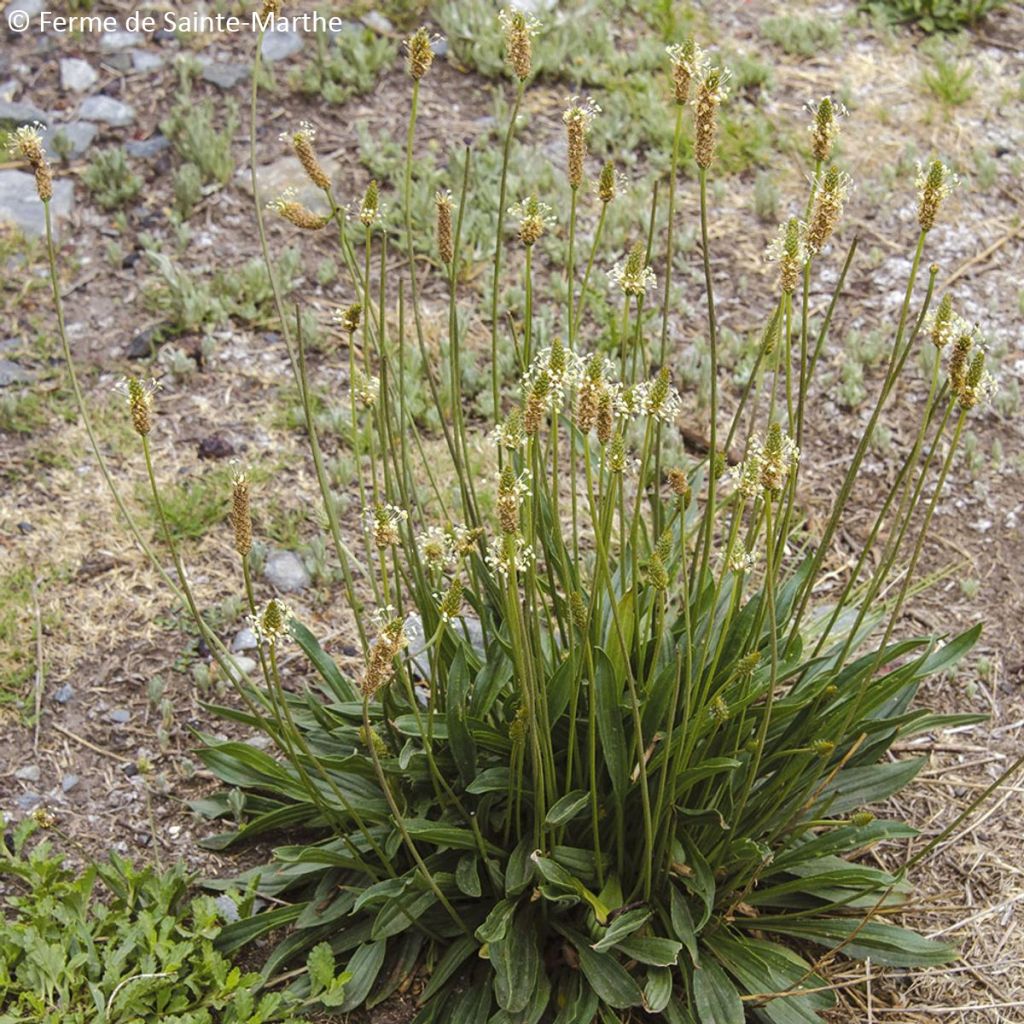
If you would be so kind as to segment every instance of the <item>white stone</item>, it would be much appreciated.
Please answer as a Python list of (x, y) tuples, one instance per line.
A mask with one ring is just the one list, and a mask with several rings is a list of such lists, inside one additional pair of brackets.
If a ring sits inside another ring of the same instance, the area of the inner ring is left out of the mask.
[(135, 112), (133, 107), (114, 98), (102, 95), (86, 97), (79, 110), (79, 117), (85, 120), (104, 123), (114, 127), (127, 127), (134, 121)]
[(75, 92), (85, 92), (97, 82), (99, 76), (95, 69), (86, 61), (78, 58), (62, 58), (60, 62), (60, 69), (61, 85), (64, 90)]

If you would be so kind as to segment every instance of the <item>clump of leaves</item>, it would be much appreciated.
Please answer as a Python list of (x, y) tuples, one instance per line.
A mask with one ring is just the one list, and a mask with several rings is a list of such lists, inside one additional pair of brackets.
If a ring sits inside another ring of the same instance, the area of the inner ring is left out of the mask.
[(881, 13), (890, 20), (899, 23), (913, 22), (925, 32), (954, 32), (974, 25), (989, 13), (1003, 6), (1006, 0), (870, 0), (862, 7)]
[(327, 103), (342, 104), (353, 97), (369, 92), (373, 87), (381, 71), (394, 60), (397, 52), (393, 41), (379, 36), (370, 29), (356, 27), (340, 33), (332, 40), (322, 33), (317, 33), (314, 53), (308, 63), (292, 72), (290, 80), (293, 88), (307, 95), (320, 95)]
[(124, 148), (118, 147), (99, 151), (84, 171), (82, 177), (84, 183), (99, 206), (105, 210), (117, 209), (125, 206), (138, 195), (142, 187), (142, 179), (129, 166)]
[(964, 104), (971, 99), (975, 92), (975, 88), (972, 78), (973, 73), (971, 65), (967, 63), (958, 63), (936, 55), (932, 68), (923, 70), (922, 81), (925, 86), (938, 101), (947, 106), (956, 106)]
[(832, 49), (838, 44), (840, 37), (839, 27), (832, 22), (818, 17), (806, 18), (793, 15), (780, 15), (764, 19), (760, 26), (762, 34), (788, 54), (808, 58)]
[(230, 101), (223, 116), (219, 113), (213, 101), (208, 99), (197, 102), (186, 89), (159, 128), (170, 140), (184, 162), (193, 164), (199, 171), (204, 182), (225, 185), (230, 178), (235, 167), (230, 145), (239, 124), (235, 105)]
[(92, 1024), (97, 1021), (147, 1024), (299, 1024), (301, 1011), (316, 1004), (335, 1005), (342, 1001), (346, 976), (335, 976), (330, 946), (313, 949), (308, 956), (308, 983), (304, 992), (264, 990), (264, 976), (235, 967), (217, 948), (228, 921), (241, 924), (252, 910), (252, 893), (238, 903), (231, 897), (189, 896), (189, 878), (180, 864), (163, 873), (149, 866), (140, 870), (116, 854), (75, 874), (46, 840), (29, 847), (35, 824), (28, 818), (11, 835), (13, 850), (0, 852), (0, 883), (6, 895), (0, 934), (0, 1024)]

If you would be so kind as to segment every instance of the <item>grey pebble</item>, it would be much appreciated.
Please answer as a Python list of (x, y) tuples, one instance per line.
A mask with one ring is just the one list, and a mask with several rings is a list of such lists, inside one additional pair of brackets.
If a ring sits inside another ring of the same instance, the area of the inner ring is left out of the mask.
[(139, 33), (123, 31), (105, 32), (100, 39), (101, 48), (105, 53), (109, 53), (127, 49), (141, 44), (144, 40)]
[(239, 631), (233, 639), (230, 650), (234, 653), (238, 653), (256, 649), (258, 645), (258, 642), (255, 634), (251, 628), (246, 627)]
[(302, 590), (309, 586), (311, 581), (309, 574), (302, 560), (293, 552), (285, 550), (272, 550), (267, 557), (264, 569), (264, 576), (276, 589), (286, 592)]
[(223, 64), (213, 63), (207, 65), (202, 72), (202, 79), (207, 82), (213, 84), (222, 89), (229, 90), (237, 86), (249, 78), (249, 69), (246, 65), (238, 64)]
[(102, 95), (96, 95), (85, 98), (79, 109), (79, 117), (88, 121), (96, 121), (107, 124), (113, 127), (127, 127), (135, 120), (135, 112), (133, 107), (114, 98)]
[(384, 15), (377, 11), (371, 11), (362, 16), (361, 20), (366, 27), (379, 34), (384, 35), (391, 34), (394, 30), (394, 24)]
[(61, 85), (64, 90), (75, 92), (85, 92), (98, 81), (98, 72), (86, 61), (78, 58), (61, 58), (60, 63), (60, 71)]
[(49, 124), (49, 116), (46, 112), (31, 104), (22, 102), (2, 101), (0, 105), (0, 128), (11, 129), (36, 123), (46, 126)]
[(67, 141), (68, 158), (76, 159), (84, 155), (94, 140), (98, 132), (96, 125), (86, 121), (79, 121), (57, 127), (54, 132), (54, 138), (62, 137)]
[[(45, 220), (44, 209), (38, 198), (34, 175), (16, 170), (0, 170), (0, 221), (10, 221), (28, 236), (38, 237), (45, 234)], [(68, 178), (54, 181), (54, 192), (50, 206), (55, 221), (54, 228), (57, 234), (57, 221), (70, 213), (74, 205), (73, 184)]]
[(79, 775), (72, 773), (68, 773), (63, 776), (61, 784), (62, 791), (65, 793), (69, 792), (77, 786), (79, 781)]
[(144, 140), (127, 142), (125, 147), (128, 155), (138, 159), (150, 159), (160, 154), (170, 146), (169, 140), (161, 134), (157, 133)]
[(34, 378), (34, 374), (13, 361), (5, 359), (0, 359), (0, 387), (5, 387), (14, 384), (30, 382)]
[(262, 56), (266, 61), (273, 62), (285, 59), (299, 52), (304, 45), (301, 37), (298, 33), (290, 30), (270, 30), (265, 33), (262, 45)]
[(41, 771), (38, 765), (30, 764), (17, 769), (14, 774), (16, 779), (25, 782), (38, 782), (41, 775)]
[(26, 812), (31, 811), (43, 802), (43, 798), (39, 794), (32, 792), (28, 792), (17, 797), (16, 802), (19, 809)]
[(54, 693), (53, 698), (57, 703), (66, 704), (74, 697), (74, 689), (70, 683), (63, 683)]
[(131, 712), (126, 709), (116, 709), (109, 712), (108, 715), (109, 720), (117, 724), (123, 724), (128, 722), (131, 717)]
[(132, 67), (134, 71), (142, 73), (158, 70), (164, 66), (165, 62), (164, 58), (156, 54), (150, 53), (144, 50), (135, 49), (131, 51), (131, 57)]

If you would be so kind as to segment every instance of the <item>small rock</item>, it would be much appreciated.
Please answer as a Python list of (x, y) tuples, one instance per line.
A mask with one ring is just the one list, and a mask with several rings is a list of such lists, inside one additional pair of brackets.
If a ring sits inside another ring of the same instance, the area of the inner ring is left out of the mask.
[(394, 32), (394, 26), (390, 19), (378, 11), (371, 11), (362, 16), (361, 20), (366, 27), (381, 35), (387, 35)]
[(79, 776), (73, 773), (68, 773), (63, 776), (61, 784), (62, 791), (65, 793), (69, 792), (77, 786), (79, 781)]
[(267, 557), (264, 570), (264, 577), (278, 590), (288, 592), (301, 590), (307, 588), (311, 582), (309, 574), (301, 559), (293, 552), (282, 550), (272, 550)]
[(114, 127), (126, 127), (132, 124), (135, 118), (135, 112), (133, 107), (114, 98), (102, 95), (96, 95), (85, 98), (79, 109), (79, 117), (85, 120), (101, 122)]
[(448, 40), (442, 37), (432, 39), (430, 43), (431, 49), (436, 57), (443, 58), (447, 56), (449, 49)]
[(250, 657), (243, 655), (235, 655), (231, 660), (239, 674), (247, 677), (256, 671), (258, 664), (256, 660)]
[(202, 73), (202, 77), (204, 81), (211, 83), (222, 89), (229, 90), (234, 88), (246, 80), (249, 75), (249, 69), (246, 65), (238, 64), (223, 64), (214, 63), (206, 65)]
[(144, 40), (139, 33), (123, 31), (105, 32), (100, 40), (102, 52), (109, 53), (123, 50), (140, 45)]
[(45, 5), (43, 0), (14, 0), (6, 6), (5, 15), (9, 20), (11, 15), (15, 13), (26, 14), (33, 19), (37, 17), (43, 10)]
[(163, 135), (157, 133), (144, 140), (127, 142), (125, 147), (128, 155), (138, 159), (151, 159), (170, 147), (170, 141)]
[(37, 123), (47, 126), (49, 122), (49, 117), (46, 112), (28, 103), (5, 101), (0, 103), (0, 129), (12, 130), (22, 126)]
[(238, 653), (250, 650), (254, 650), (258, 647), (258, 642), (255, 634), (251, 628), (246, 627), (239, 631), (232, 641), (230, 649), (232, 653)]
[(105, 55), (103, 59), (104, 65), (122, 73), (127, 73), (132, 70), (133, 63), (131, 52), (127, 51), (116, 52)]
[(64, 683), (53, 693), (53, 700), (60, 704), (67, 704), (74, 696), (74, 687), (69, 683)]
[(302, 38), (297, 32), (289, 30), (269, 30), (264, 35), (261, 52), (263, 59), (269, 62), (273, 62), (285, 59), (299, 52), (304, 46)]
[[(429, 659), (426, 653), (427, 642), (421, 618), (417, 613), (409, 613), (404, 622), (404, 631), (408, 639), (408, 652), (416, 671), (422, 679), (430, 683), (431, 677)], [(479, 655), (484, 656), (483, 630), (480, 621), (472, 616), (467, 615), (451, 626), (458, 633), (469, 640), (470, 644)]]
[(21, 84), (16, 80), (12, 79), (0, 83), (0, 102), (11, 102), (17, 94)]
[(41, 771), (38, 765), (30, 764), (17, 769), (14, 774), (16, 779), (25, 782), (38, 782), (41, 775)]
[(246, 741), (248, 745), (258, 749), (266, 749), (270, 747), (272, 742), (270, 738), (263, 734), (259, 734), (250, 738)]
[(54, 133), (54, 140), (63, 137), (68, 159), (78, 159), (89, 149), (97, 134), (98, 130), (95, 124), (89, 122), (79, 121), (58, 127)]
[(221, 459), (229, 457), (235, 454), (235, 447), (225, 438), (219, 434), (212, 434), (200, 440), (197, 451), (199, 459)]
[(129, 342), (125, 350), (126, 358), (134, 360), (148, 358), (154, 355), (158, 344), (157, 335), (163, 325), (158, 324), (151, 326), (136, 334)]
[(230, 923), (240, 920), (237, 906), (229, 894), (222, 894), (215, 898), (214, 902), (224, 921)]
[(86, 61), (78, 58), (62, 58), (60, 62), (60, 69), (61, 85), (64, 90), (75, 92), (85, 92), (97, 82), (99, 76), (95, 69)]
[(0, 359), (0, 387), (5, 387), (14, 384), (25, 383), (29, 382), (33, 379), (34, 374), (12, 361), (5, 359)]
[(163, 67), (165, 62), (163, 57), (140, 49), (136, 49), (131, 52), (132, 69), (136, 72), (145, 73), (157, 70)]
[(134, 777), (139, 774), (139, 770), (137, 766), (134, 762), (126, 763), (123, 768), (123, 773), (128, 777)]
[(131, 712), (126, 709), (116, 709), (109, 712), (107, 718), (116, 724), (125, 724), (130, 720)]
[(34, 532), (34, 526), (30, 523), (26, 521), (22, 521), (17, 524), (18, 530), (25, 536)]
[[(16, 170), (0, 170), (0, 222), (13, 223), (27, 235), (37, 237), (45, 235), (45, 219), (43, 205), (39, 202), (34, 175)], [(53, 227), (57, 233), (57, 221), (71, 213), (74, 201), (73, 183), (65, 178), (54, 182), (54, 194), (50, 205), (55, 222)]]
[(38, 794), (33, 792), (29, 792), (19, 796), (16, 801), (18, 808), (24, 812), (28, 812), (33, 810), (43, 802), (43, 798)]

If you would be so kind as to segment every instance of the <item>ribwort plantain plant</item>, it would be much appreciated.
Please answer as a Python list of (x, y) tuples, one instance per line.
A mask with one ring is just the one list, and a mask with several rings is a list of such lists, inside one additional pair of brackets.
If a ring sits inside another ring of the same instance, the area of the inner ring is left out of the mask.
[[(301, 315), (286, 307), (268, 239), (256, 168), (259, 66), (252, 75), (252, 166), (258, 233), (307, 430), (333, 548), (358, 629), (363, 668), (346, 674), (281, 601), (258, 604), (251, 571), (253, 494), (245, 475), (235, 479), (230, 518), (264, 681), (246, 684), (198, 609), (154, 479), (150, 386), (128, 381), (129, 407), (176, 579), (170, 581), (243, 701), (219, 713), (270, 736), (279, 757), (245, 743), (204, 738), (203, 761), (231, 789), (197, 804), (199, 812), (238, 826), (207, 841), (219, 850), (284, 830), (294, 839), (244, 876), (273, 906), (223, 929), (225, 950), (289, 926), (263, 969), (270, 978), (326, 941), (350, 977), (342, 1010), (377, 1004), (418, 977), (419, 1022), (519, 1024), (627, 1021), (812, 1022), (834, 1002), (823, 967), (837, 952), (897, 967), (945, 963), (956, 951), (890, 922), (910, 896), (907, 873), (941, 835), (894, 875), (858, 861), (871, 845), (914, 835), (908, 824), (876, 818), (870, 809), (913, 779), (923, 758), (882, 759), (898, 739), (978, 718), (912, 709), (921, 681), (955, 667), (980, 633), (894, 639), (967, 417), (992, 388), (978, 334), (956, 316), (950, 296), (933, 303), (938, 266), (921, 273), (927, 240), (955, 179), (939, 160), (920, 170), (918, 235), (880, 386), (820, 537), (798, 530), (800, 451), (813, 424), (814, 381), (857, 245), (848, 247), (823, 316), (810, 312), (810, 286), (842, 216), (849, 178), (831, 159), (843, 109), (827, 96), (811, 108), (812, 177), (803, 217), (789, 219), (768, 251), (780, 271), (750, 376), (727, 411), (721, 388), (708, 189), (728, 75), (691, 40), (669, 48), (665, 88), (675, 111), (666, 238), (639, 222), (628, 253), (602, 252), (602, 224), (622, 185), (613, 163), (602, 169), (589, 202), (587, 138), (598, 106), (574, 96), (564, 112), (567, 158), (562, 195), (504, 195), (537, 24), (516, 11), (501, 17), (516, 97), (505, 133), (491, 294), (479, 301), (491, 329), (493, 424), (470, 423), (460, 400), (468, 293), (460, 237), (473, 182), (472, 163), (435, 198), (436, 224), (416, 225), (410, 213), (420, 90), (430, 86), (431, 38), (421, 29), (406, 44), (411, 90), (402, 203), (406, 251), (397, 261), (380, 218), (384, 202), (374, 181), (348, 216), (306, 124), (284, 138), (326, 200), (321, 214), (286, 196), (265, 205), (300, 232), (333, 232), (350, 293), (336, 320), (350, 378), (346, 404), (363, 520), (346, 541), (314, 421)], [(694, 152), (710, 363), (706, 456), (678, 458), (681, 398), (672, 383), (670, 340), (683, 142)], [(834, 603), (821, 604), (822, 572), (872, 439), (913, 351), (934, 346), (929, 393), (913, 440)], [(448, 298), (443, 369), (428, 348), (418, 234), (429, 229), (437, 279)], [(416, 346), (449, 463), (439, 467), (401, 388)], [(318, 677), (316, 688), (289, 688), (280, 648), (296, 642)], [(594, 319), (595, 268), (606, 268), (618, 312), (607, 326)], [(17, 139), (42, 186), (50, 180), (37, 134)], [(564, 235), (564, 263), (542, 263), (535, 243), (556, 231)], [(501, 320), (501, 288), (521, 281), (522, 306)], [(499, 348), (513, 350), (519, 379), (504, 381), (497, 370)], [(480, 470), (480, 433), (487, 433), (493, 480)], [(67, 351), (52, 240), (50, 252), (60, 334)], [(559, 289), (537, 289), (539, 275), (558, 275)]]

